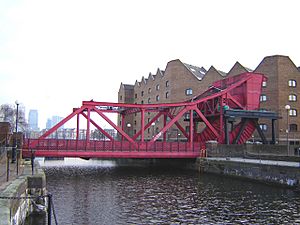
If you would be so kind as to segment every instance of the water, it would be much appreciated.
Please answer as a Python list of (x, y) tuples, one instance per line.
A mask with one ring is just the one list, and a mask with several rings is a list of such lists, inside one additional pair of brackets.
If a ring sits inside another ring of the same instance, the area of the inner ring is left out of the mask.
[[(46, 167), (47, 183), (48, 190), (53, 194), (54, 207), (59, 224), (92, 224), (188, 224), (300, 224), (299, 208), (300, 204), (300, 195), (290, 190), (251, 182), (213, 175), (201, 174), (194, 171), (184, 171), (172, 168), (144, 167), (117, 167), (110, 163), (88, 162), (75, 167), (70, 164), (55, 166), (56, 162), (52, 162)], [(31, 224), (44, 224), (42, 218), (32, 218)], [(55, 224), (53, 219), (51, 224)]]

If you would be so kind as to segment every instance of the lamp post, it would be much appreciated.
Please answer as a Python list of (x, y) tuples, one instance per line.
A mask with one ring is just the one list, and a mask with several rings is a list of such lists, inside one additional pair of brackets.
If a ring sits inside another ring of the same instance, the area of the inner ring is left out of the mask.
[(287, 140), (287, 154), (289, 157), (289, 112), (291, 107), (289, 106), (291, 105), (285, 105), (285, 107), (287, 114), (287, 127), (286, 132), (287, 136), (286, 134)]
[(128, 130), (128, 135), (130, 136), (131, 135), (130, 132), (131, 124), (130, 123), (126, 123), (128, 124), (126, 125)]
[(152, 125), (152, 139), (154, 136), (154, 130), (155, 122), (152, 122), (151, 127)]
[(11, 163), (14, 163), (16, 160), (17, 143), (17, 139), (18, 127), (18, 112), (19, 102), (17, 101), (15, 101), (16, 107), (17, 105), (16, 114), (16, 121), (15, 132), (14, 145), (12, 149), (12, 158)]

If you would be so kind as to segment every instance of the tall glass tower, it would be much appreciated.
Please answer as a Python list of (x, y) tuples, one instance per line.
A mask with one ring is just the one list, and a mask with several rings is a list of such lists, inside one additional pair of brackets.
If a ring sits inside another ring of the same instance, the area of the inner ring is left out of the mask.
[(38, 110), (34, 110), (32, 108), (29, 112), (29, 116), (28, 119), (29, 117), (28, 121), (30, 130), (34, 131), (38, 131), (39, 130), (38, 125)]

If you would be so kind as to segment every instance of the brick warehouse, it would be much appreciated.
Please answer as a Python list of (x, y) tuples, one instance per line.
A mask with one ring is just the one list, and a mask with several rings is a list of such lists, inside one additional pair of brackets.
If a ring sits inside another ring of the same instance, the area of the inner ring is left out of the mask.
[[(300, 106), (298, 102), (300, 78), (300, 67), (297, 67), (288, 56), (275, 55), (265, 57), (259, 64), (255, 70), (252, 70), (243, 66), (237, 61), (228, 73), (223, 72), (212, 66), (207, 70), (205, 68), (191, 65), (181, 62), (180, 59), (169, 61), (164, 71), (157, 68), (156, 74), (149, 74), (147, 78), (142, 77), (141, 81), (136, 81), (134, 85), (126, 84), (121, 83), (118, 95), (118, 102), (140, 104), (163, 103), (182, 102), (200, 94), (208, 88), (212, 82), (231, 76), (250, 71), (261, 73), (267, 76), (268, 81), (263, 84), (262, 94), (260, 98), (261, 104), (261, 110), (268, 110), (277, 112), (282, 118), (276, 124), (276, 139), (281, 143), (287, 143), (287, 128), (289, 123), (289, 141), (292, 146), (299, 146), (300, 134), (298, 127), (300, 123), (300, 119), (298, 114), (300, 111)], [(139, 114), (132, 114), (124, 121), (126, 125), (125, 131), (131, 135), (140, 129), (141, 119)], [(145, 131), (145, 138), (149, 139), (163, 126), (162, 121), (156, 121), (152, 126)], [(269, 141), (271, 138), (271, 126), (270, 121), (260, 120), (260, 125)], [(167, 135), (168, 140), (172, 139), (181, 140), (182, 135), (175, 126)], [(180, 122), (183, 127), (189, 129), (187, 121), (186, 123), (183, 117)], [(150, 121), (151, 113), (145, 116), (145, 122)], [(291, 106), (289, 110), (284, 107), (287, 105)], [(118, 118), (118, 126), (121, 124), (120, 118)], [(255, 133), (253, 140), (258, 136)]]

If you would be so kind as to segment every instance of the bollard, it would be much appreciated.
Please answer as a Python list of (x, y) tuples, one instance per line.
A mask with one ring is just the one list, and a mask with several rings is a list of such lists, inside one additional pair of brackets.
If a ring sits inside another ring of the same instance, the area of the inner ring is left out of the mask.
[(16, 167), (17, 177), (19, 174), (19, 151), (17, 148), (16, 153), (16, 160), (17, 164), (16, 162), (17, 169)]
[(51, 214), (52, 208), (51, 207), (52, 199), (52, 195), (50, 192), (48, 195), (48, 225), (51, 225)]
[(9, 181), (10, 169), (9, 156), (9, 151), (7, 151), (7, 177), (6, 181), (8, 182)]
[(31, 165), (32, 175), (34, 175), (34, 157), (35, 159), (33, 152), (31, 155)]

